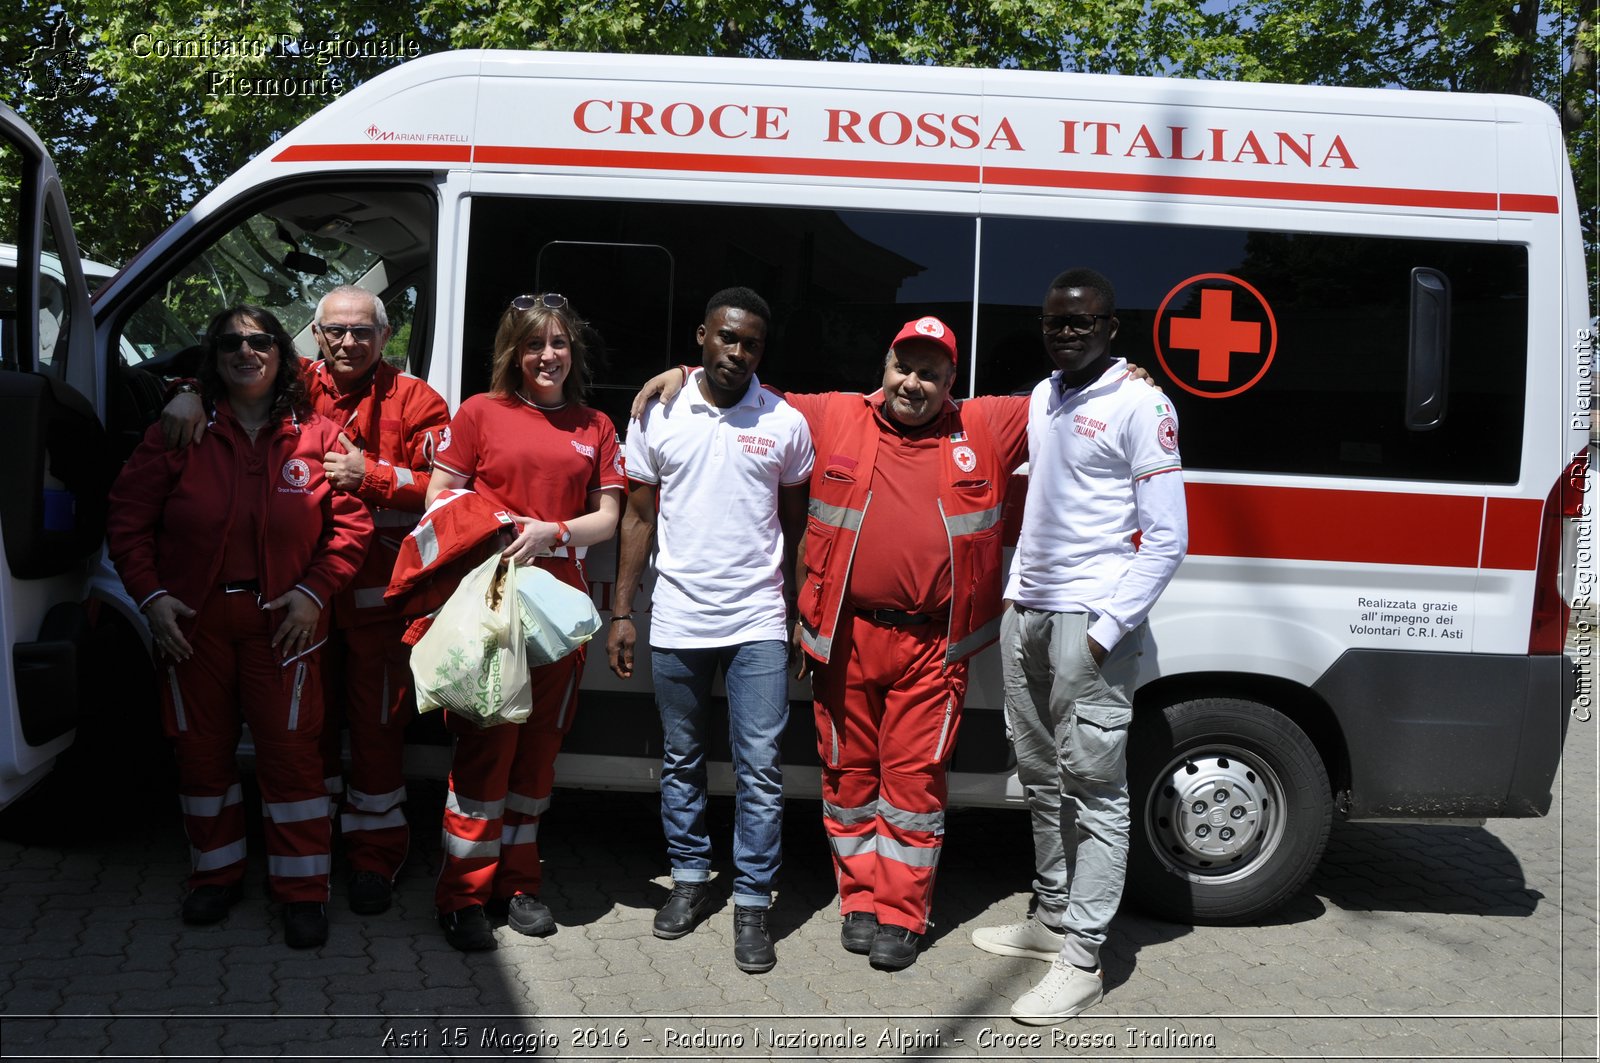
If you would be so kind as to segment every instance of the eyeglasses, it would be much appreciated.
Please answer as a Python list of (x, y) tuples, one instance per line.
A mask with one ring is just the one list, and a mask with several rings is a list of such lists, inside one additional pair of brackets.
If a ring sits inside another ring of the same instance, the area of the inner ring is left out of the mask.
[(256, 352), (265, 353), (273, 348), (275, 341), (272, 335), (264, 332), (244, 334), (230, 332), (218, 335), (215, 341), (215, 349), (220, 352), (229, 352), (237, 350), (241, 344), (247, 344)]
[(1074, 314), (1072, 315), (1042, 315), (1038, 318), (1045, 333), (1057, 333), (1065, 330), (1077, 334), (1087, 334), (1095, 329), (1099, 321), (1112, 319), (1113, 314)]
[(343, 325), (320, 325), (313, 326), (331, 343), (341, 343), (348, 333), (357, 343), (365, 343), (373, 339), (377, 331), (374, 326), (366, 325), (347, 326)]
[(548, 292), (541, 294), (525, 294), (517, 296), (510, 301), (510, 308), (520, 311), (532, 310), (541, 305), (545, 308), (553, 310), (559, 310), (568, 306), (568, 300), (560, 293)]

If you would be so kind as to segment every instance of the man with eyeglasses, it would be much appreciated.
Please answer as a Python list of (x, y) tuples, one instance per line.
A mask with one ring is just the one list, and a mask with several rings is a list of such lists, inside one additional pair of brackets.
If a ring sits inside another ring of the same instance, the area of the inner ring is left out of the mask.
[(1017, 1000), (1010, 1013), (1019, 1022), (1043, 1026), (1069, 1019), (1102, 1000), (1099, 953), (1123, 890), (1130, 826), (1126, 750), (1134, 680), (1146, 633), (1145, 618), (1187, 552), (1187, 526), (1176, 416), (1164, 394), (1136, 383), (1126, 362), (1110, 354), (1118, 323), (1112, 284), (1093, 269), (1073, 269), (1056, 276), (1044, 300), (1041, 324), (1045, 348), (1058, 369), (1032, 391), (1029, 414), (1029, 478), (1022, 528), (1005, 594), (1012, 604), (1002, 617), (1002, 661), (1006, 711), (1021, 783), (1032, 814), (1036, 870), (1034, 915), (1019, 924), (973, 930), (972, 943), (988, 953), (1044, 959), (1053, 965), (1040, 984)]
[[(436, 442), (449, 424), (448, 406), (433, 388), (385, 363), (380, 355), (392, 333), (384, 305), (375, 293), (348, 284), (327, 292), (318, 303), (312, 328), (321, 359), (301, 364), (314, 409), (342, 426), (341, 449), (324, 455), (324, 467), (329, 483), (366, 503), (377, 529), (358, 576), (334, 598), (324, 751), (326, 781), (330, 796), (343, 792), (340, 827), (351, 870), (348, 904), (356, 914), (378, 914), (391, 907), (393, 883), (406, 858), (409, 844), (403, 759), (405, 728), (415, 713), (404, 622), (382, 598), (401, 544), (423, 510)], [(161, 414), (169, 446), (200, 442), (206, 415), (197, 395), (178, 394)], [(341, 769), (341, 706), (349, 735), (350, 768), (346, 780)]]

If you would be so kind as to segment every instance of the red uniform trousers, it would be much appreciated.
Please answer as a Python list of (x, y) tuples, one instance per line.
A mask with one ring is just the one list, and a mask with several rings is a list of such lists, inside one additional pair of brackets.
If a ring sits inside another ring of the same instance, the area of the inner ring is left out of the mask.
[(319, 753), (322, 708), (320, 668), (315, 651), (284, 666), (269, 643), (284, 611), (262, 612), (255, 592), (224, 593), (219, 587), (200, 607), (187, 637), (195, 653), (185, 663), (167, 662), (162, 694), (164, 726), (175, 747), (179, 779), (179, 799), (191, 848), (190, 887), (233, 884), (242, 880), (245, 867), (245, 823), (236, 755), (242, 724), (249, 723), (256, 750), (256, 774), (263, 803), (269, 886), (274, 901), (327, 901), (331, 827)]
[[(371, 871), (392, 882), (405, 862), (409, 844), (409, 827), (403, 806), (407, 796), (403, 765), (406, 726), (416, 715), (408, 648), (401, 640), (408, 624), (404, 618), (397, 617), (332, 631), (328, 648), (328, 693), (323, 745), (327, 792), (336, 798), (343, 789), (340, 829), (352, 872)], [(342, 773), (341, 732), (349, 727), (349, 769)]]
[(894, 627), (853, 616), (847, 606), (836, 631), (830, 663), (813, 663), (824, 826), (829, 837), (843, 913), (870, 912), (881, 922), (923, 933), (926, 929), (937, 865), (943, 841), (947, 766), (956, 738), (967, 681), (966, 662), (945, 667), (945, 627), (940, 621), (913, 627)]
[[(565, 658), (530, 670), (533, 707), (527, 722), (482, 728), (453, 714), (446, 717), (447, 727), (457, 738), (450, 776), (442, 830), (443, 861), (436, 888), (436, 907), (442, 914), (520, 893), (537, 896), (543, 882), (537, 838), (541, 817), (550, 805), (556, 756), (575, 716), (586, 647)], [(565, 582), (586, 590), (580, 565), (563, 559), (541, 559), (540, 564)]]

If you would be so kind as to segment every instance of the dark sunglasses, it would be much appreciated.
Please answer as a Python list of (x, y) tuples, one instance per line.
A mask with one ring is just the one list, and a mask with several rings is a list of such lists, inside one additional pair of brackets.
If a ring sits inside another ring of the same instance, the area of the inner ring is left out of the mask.
[(539, 306), (553, 310), (559, 310), (567, 307), (568, 303), (567, 299), (559, 293), (550, 292), (541, 294), (525, 294), (517, 296), (510, 301), (510, 308), (520, 311), (526, 311), (534, 309)]
[(368, 342), (374, 338), (376, 331), (375, 326), (365, 325), (346, 326), (342, 325), (318, 325), (313, 327), (332, 343), (341, 343), (347, 334), (358, 343)]
[(260, 332), (245, 334), (229, 332), (216, 336), (215, 349), (220, 352), (236, 351), (242, 343), (247, 344), (256, 352), (264, 353), (274, 348), (275, 340), (271, 334)]

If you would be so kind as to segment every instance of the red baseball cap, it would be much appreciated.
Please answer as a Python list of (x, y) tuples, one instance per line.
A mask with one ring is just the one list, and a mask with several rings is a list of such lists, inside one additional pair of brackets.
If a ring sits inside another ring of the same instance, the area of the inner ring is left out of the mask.
[(953, 331), (935, 316), (925, 316), (906, 323), (896, 336), (891, 346), (896, 346), (909, 339), (917, 339), (931, 342), (943, 348), (948, 354), (954, 366), (957, 362), (957, 344)]

